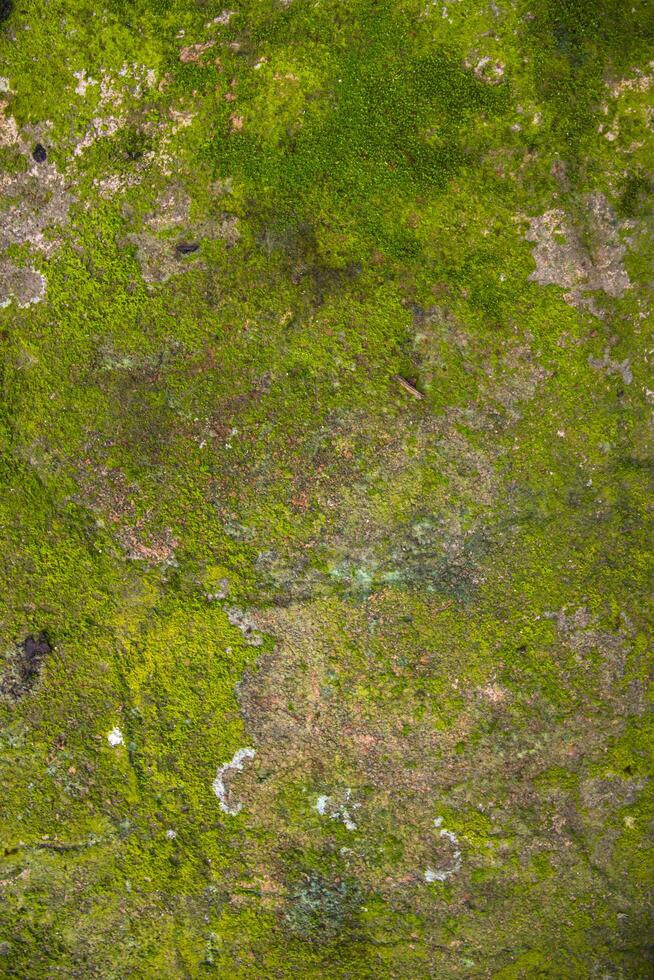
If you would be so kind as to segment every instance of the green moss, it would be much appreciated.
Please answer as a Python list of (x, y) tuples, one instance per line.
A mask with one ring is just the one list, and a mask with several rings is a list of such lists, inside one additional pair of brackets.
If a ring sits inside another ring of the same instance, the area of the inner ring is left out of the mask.
[[(3, 229), (16, 228), (0, 258), (38, 268), (48, 281), (43, 303), (1, 308), (0, 615), (4, 659), (11, 670), (27, 636), (45, 632), (52, 646), (32, 690), (18, 698), (1, 686), (3, 896), (0, 973), (7, 976), (452, 977), (648, 976), (652, 728), (647, 722), (651, 621), (651, 245), (652, 142), (649, 121), (652, 3), (446, 4), (249, 0), (228, 16), (199, 2), (26, 3), (0, 23), (7, 144), (1, 147)], [(561, 208), (593, 255), (588, 193), (604, 193), (624, 239), (630, 287), (619, 297), (593, 291), (600, 318), (559, 285), (534, 282), (534, 244), (524, 239), (530, 218)], [(257, 748), (253, 761), (226, 779), (239, 813), (226, 814), (211, 787), (217, 771), (244, 745)], [(315, 808), (321, 794), (350, 807), (356, 828)], [(36, 170), (29, 154), (38, 139), (63, 181)], [(39, 239), (38, 216), (59, 194), (66, 200)], [(259, 617), (258, 639), (238, 628), (239, 612)], [(189, 216), (165, 211), (168, 193), (189, 202)], [(146, 249), (163, 280), (148, 282), (141, 264)], [(426, 869), (449, 874), (430, 884)]]

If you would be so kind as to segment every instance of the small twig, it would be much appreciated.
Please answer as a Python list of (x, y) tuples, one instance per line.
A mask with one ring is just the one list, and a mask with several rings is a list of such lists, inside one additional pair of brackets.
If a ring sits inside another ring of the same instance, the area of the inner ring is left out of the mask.
[(9, 847), (4, 847), (4, 856), (10, 856), (19, 853), (20, 851), (47, 850), (63, 853), (62, 852), (82, 850), (87, 848), (104, 842), (107, 838), (103, 837), (92, 837), (85, 841), (75, 842), (43, 841), (39, 841), (32, 844), (22, 843)]
[(416, 387), (403, 377), (397, 374), (396, 374), (391, 377), (398, 383), (410, 394), (417, 399), (423, 399), (425, 395), (416, 388)]

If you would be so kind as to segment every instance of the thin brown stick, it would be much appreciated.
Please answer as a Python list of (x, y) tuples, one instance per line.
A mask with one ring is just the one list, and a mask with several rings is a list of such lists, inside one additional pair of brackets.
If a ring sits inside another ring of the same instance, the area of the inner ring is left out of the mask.
[(394, 380), (402, 386), (409, 394), (418, 399), (424, 399), (424, 394), (418, 390), (418, 389), (402, 376), (397, 374), (392, 376)]

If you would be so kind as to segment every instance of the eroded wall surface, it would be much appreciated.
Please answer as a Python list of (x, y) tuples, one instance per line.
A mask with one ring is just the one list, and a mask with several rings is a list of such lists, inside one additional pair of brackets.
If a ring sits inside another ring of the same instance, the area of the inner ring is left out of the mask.
[(0, 425), (1, 832), (0, 975), (24, 978), (474, 978), (645, 978), (651, 976), (652, 719), (651, 707), (653, 432), (654, 6), (650, 0), (245, 0), (226, 9), (209, 0), (0, 0), (0, 331), (3, 397)]

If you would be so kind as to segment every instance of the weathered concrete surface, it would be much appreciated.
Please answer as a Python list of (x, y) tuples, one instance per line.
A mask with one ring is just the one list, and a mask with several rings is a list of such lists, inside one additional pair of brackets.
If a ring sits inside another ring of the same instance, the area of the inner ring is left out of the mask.
[(0, 976), (39, 978), (454, 978), (643, 978), (652, 976), (652, 444), (654, 400), (652, 312), (654, 146), (652, 132), (654, 5), (648, 0), (563, 2), (263, 0), (223, 9), (203, 0), (0, 2), (0, 328), (3, 394), (0, 443), (0, 742), (2, 746)]

